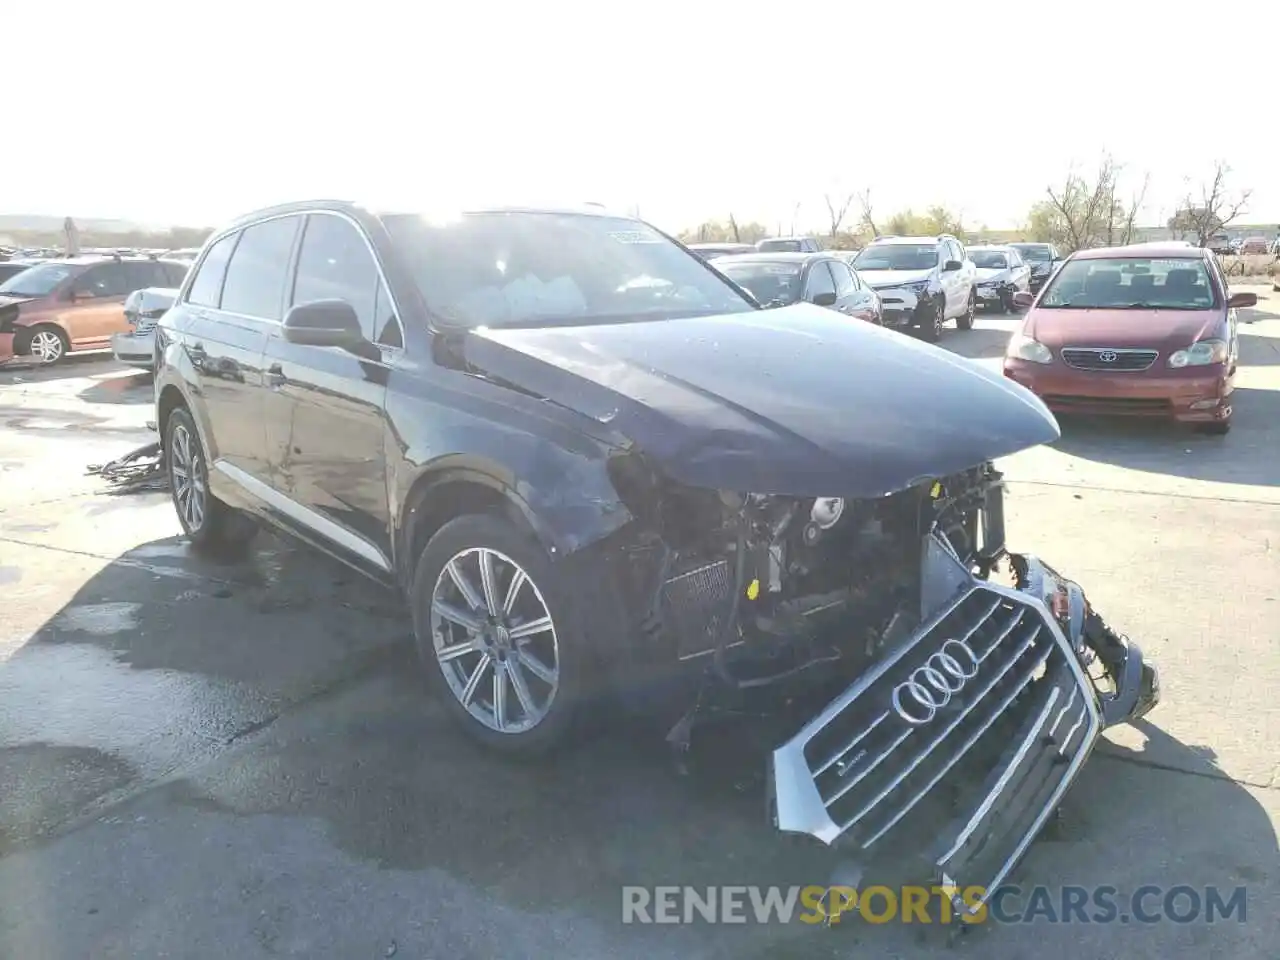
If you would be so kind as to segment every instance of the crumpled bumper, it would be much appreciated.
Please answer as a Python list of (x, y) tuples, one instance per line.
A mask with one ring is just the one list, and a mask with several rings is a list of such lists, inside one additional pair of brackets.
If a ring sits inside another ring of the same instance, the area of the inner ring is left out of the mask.
[[(771, 813), (781, 831), (809, 834), (848, 853), (859, 864), (889, 860), (916, 880), (995, 891), (1025, 853), (1071, 786), (1105, 727), (1141, 717), (1159, 702), (1158, 673), (1137, 647), (1113, 632), (1089, 606), (1081, 588), (1032, 556), (1009, 555), (1016, 582), (1010, 587), (974, 577), (939, 536), (929, 537), (924, 555), (924, 608), (931, 611), (920, 628), (848, 688), (772, 756)], [(1094, 680), (1089, 671), (1103, 665), (1106, 675)], [(975, 911), (985, 899), (956, 906)]]

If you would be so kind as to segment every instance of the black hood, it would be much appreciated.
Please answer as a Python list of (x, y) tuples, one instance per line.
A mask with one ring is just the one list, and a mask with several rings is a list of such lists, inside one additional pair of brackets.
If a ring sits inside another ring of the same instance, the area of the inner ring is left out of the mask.
[(465, 356), (476, 368), (607, 424), (625, 435), (675, 479), (698, 487), (799, 496), (875, 497), (1059, 438), (1055, 417), (1029, 391), (950, 352), (807, 303), (771, 310), (708, 318), (533, 328), (491, 328), (467, 334)]

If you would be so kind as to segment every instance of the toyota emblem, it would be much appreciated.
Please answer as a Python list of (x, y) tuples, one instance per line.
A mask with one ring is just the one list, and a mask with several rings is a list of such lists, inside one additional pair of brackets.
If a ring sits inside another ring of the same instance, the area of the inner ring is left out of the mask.
[(909, 724), (917, 726), (930, 722), (941, 708), (947, 705), (951, 700), (978, 671), (980, 660), (965, 641), (950, 639), (921, 666), (912, 672), (909, 677), (893, 689), (892, 704), (896, 713)]
[(1111, 350), (1105, 350), (1099, 353), (1099, 360), (1105, 363), (1112, 363), (1116, 361), (1118, 356), (1116, 352)]

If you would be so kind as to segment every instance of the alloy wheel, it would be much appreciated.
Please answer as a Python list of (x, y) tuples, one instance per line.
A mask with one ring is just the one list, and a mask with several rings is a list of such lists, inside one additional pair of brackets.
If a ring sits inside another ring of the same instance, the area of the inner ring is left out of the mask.
[(32, 334), (30, 342), (30, 355), (41, 363), (48, 364), (54, 363), (61, 358), (64, 352), (64, 347), (62, 339), (59, 335), (51, 330), (37, 330)]
[(431, 598), (431, 635), (437, 662), (453, 695), (471, 717), (489, 729), (506, 735), (529, 732), (547, 717), (559, 689), (560, 665), (556, 626), (540, 590), (524, 569), (507, 555), (489, 548), (469, 548), (454, 555), (438, 576)]
[(203, 461), (198, 443), (183, 424), (177, 424), (172, 431), (169, 456), (173, 498), (184, 524), (189, 532), (197, 531), (203, 526), (207, 500), (207, 481)]

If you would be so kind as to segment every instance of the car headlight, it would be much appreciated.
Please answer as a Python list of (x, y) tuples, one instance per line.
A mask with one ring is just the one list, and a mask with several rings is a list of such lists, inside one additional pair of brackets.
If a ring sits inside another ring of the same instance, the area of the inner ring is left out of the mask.
[(1176, 351), (1169, 356), (1168, 363), (1170, 367), (1177, 368), (1206, 365), (1226, 362), (1229, 351), (1228, 345), (1225, 341), (1218, 339), (1206, 339), (1197, 342), (1187, 349)]
[(927, 293), (929, 289), (929, 280), (923, 280), (910, 283), (904, 285), (906, 289), (910, 290), (917, 295), (923, 295)]
[(1019, 334), (1015, 334), (1010, 338), (1007, 349), (1007, 356), (1041, 364), (1048, 364), (1052, 362), (1052, 353), (1048, 347), (1032, 338)]

